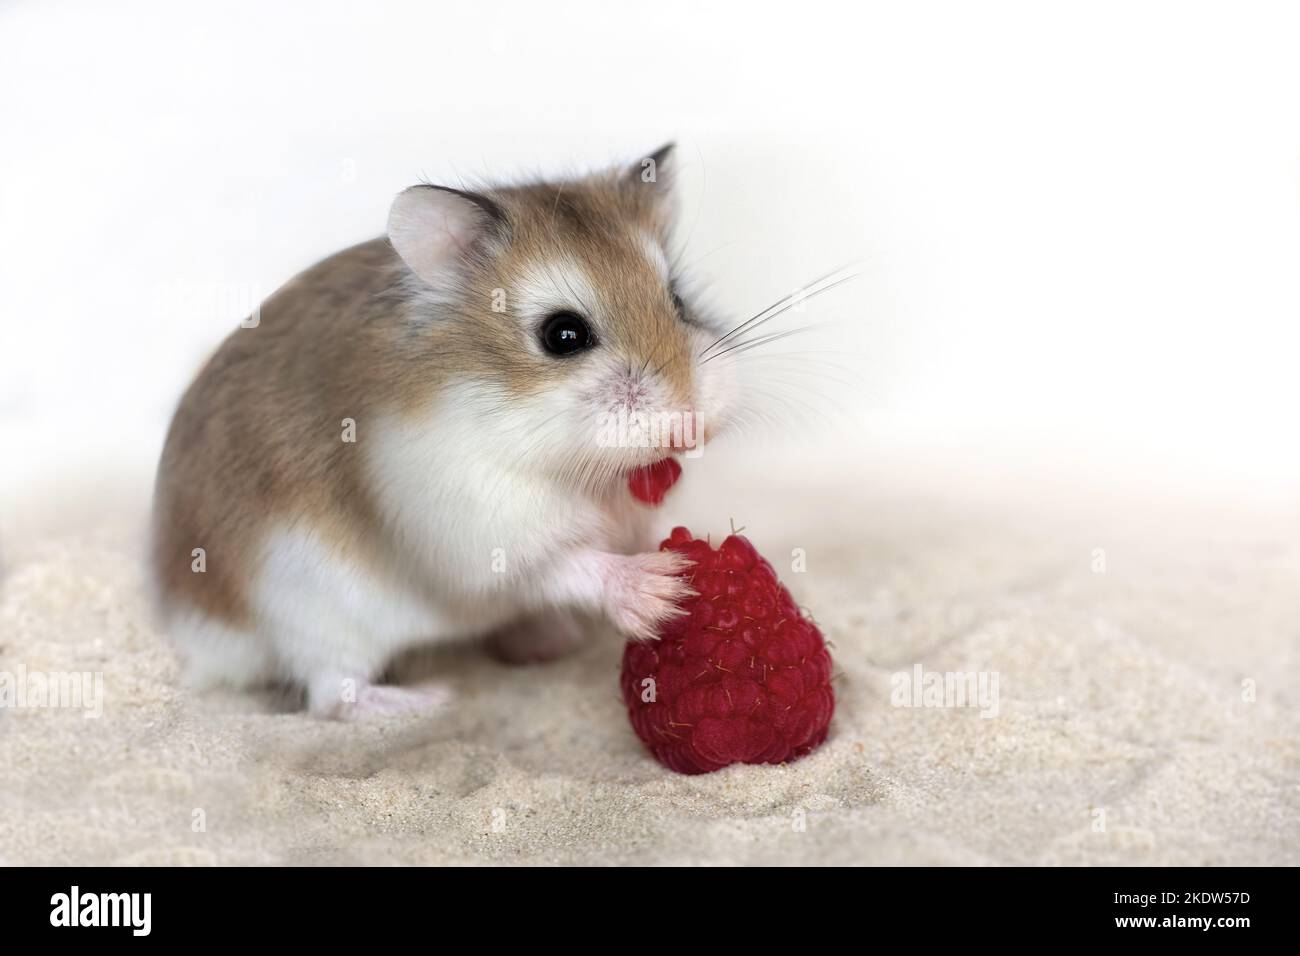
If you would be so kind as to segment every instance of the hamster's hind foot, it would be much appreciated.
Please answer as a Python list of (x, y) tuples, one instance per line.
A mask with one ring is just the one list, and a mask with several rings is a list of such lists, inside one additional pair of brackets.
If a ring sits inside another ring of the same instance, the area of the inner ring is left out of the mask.
[(307, 691), (308, 709), (314, 716), (349, 721), (361, 721), (417, 715), (431, 715), (450, 707), (456, 695), (447, 684), (432, 682), (408, 686), (374, 684), (358, 679), (333, 677), (311, 682)]
[(489, 652), (500, 661), (510, 664), (527, 664), (545, 662), (567, 655), (584, 642), (587, 630), (575, 612), (565, 609), (553, 609), (539, 612), (514, 621), (491, 634), (487, 639)]

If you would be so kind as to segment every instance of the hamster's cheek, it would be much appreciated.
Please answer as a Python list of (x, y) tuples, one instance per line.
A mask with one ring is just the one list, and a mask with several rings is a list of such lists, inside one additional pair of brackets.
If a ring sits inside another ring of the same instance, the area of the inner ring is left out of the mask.
[(708, 442), (727, 429), (736, 416), (741, 398), (741, 384), (735, 363), (724, 356), (714, 361), (698, 364), (695, 384), (697, 424), (703, 441)]

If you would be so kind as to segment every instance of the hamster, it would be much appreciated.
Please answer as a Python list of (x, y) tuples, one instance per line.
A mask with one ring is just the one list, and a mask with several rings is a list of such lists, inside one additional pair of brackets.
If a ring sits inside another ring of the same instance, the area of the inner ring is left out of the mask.
[[(638, 163), (582, 178), (465, 191), (426, 184), (405, 189), (391, 204), (387, 235), (332, 255), (282, 287), (210, 357), (179, 403), (162, 451), (155, 487), (153, 561), (164, 628), (175, 637), (190, 686), (288, 684), (302, 689), (308, 712), (328, 718), (420, 710), (444, 700), (446, 688), (389, 686), (377, 682), (393, 657), (417, 645), (482, 636), (511, 659), (551, 658), (579, 639), (583, 615), (601, 614), (626, 637), (650, 639), (687, 591), (679, 557), (652, 550), (651, 510), (630, 495), (627, 473), (682, 451), (686, 429), (702, 444), (726, 424), (737, 390), (727, 362), (701, 362), (701, 354), (726, 330), (690, 300), (668, 254), (675, 212), (670, 144)], [(693, 425), (682, 431), (650, 428), (675, 416)], [(610, 441), (613, 419), (628, 426)]]

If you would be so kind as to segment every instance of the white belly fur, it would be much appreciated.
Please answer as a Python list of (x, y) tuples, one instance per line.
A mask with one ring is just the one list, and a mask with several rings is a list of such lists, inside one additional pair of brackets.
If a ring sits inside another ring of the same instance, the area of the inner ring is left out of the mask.
[(526, 462), (503, 468), (502, 457), (481, 449), (471, 429), (444, 409), (436, 429), (390, 417), (358, 422), (358, 440), (388, 539), (395, 540), (398, 553), (385, 563), (366, 561), (301, 520), (270, 526), (250, 570), (254, 634), (236, 631), (193, 611), (174, 615), (172, 627), (187, 654), (187, 675), (193, 684), (227, 683), (244, 686), (275, 678), (309, 684), (323, 674), (373, 678), (398, 654), (414, 646), (484, 634), (536, 607), (526, 596), (572, 548), (591, 547), (627, 552), (645, 544), (637, 541), (640, 511), (628, 501), (602, 508), (529, 475)]

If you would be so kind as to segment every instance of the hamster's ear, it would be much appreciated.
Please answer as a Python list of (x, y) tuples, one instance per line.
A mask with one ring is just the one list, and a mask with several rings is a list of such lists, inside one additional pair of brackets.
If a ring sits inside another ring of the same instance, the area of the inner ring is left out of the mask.
[(485, 196), (437, 186), (417, 185), (406, 189), (395, 198), (388, 217), (388, 238), (408, 267), (423, 280), (436, 285), (445, 280), (460, 263), (484, 251), (494, 238), (499, 237), (505, 226), (505, 215), (497, 204)]
[(675, 161), (672, 155), (676, 145), (670, 142), (637, 161), (625, 173), (625, 181), (637, 196), (639, 206), (648, 212), (658, 226), (666, 231), (671, 228), (676, 216)]

